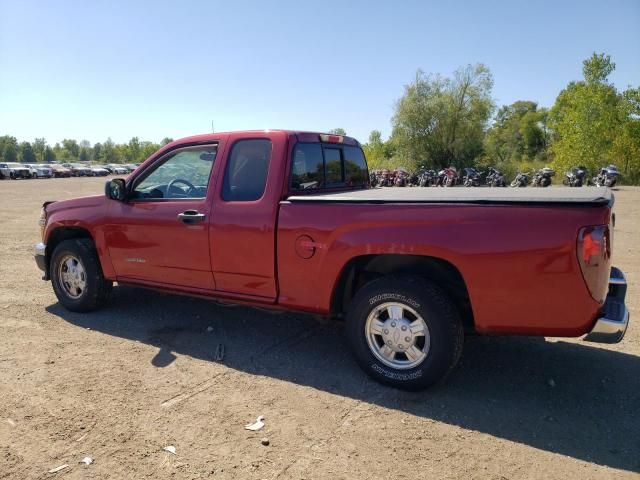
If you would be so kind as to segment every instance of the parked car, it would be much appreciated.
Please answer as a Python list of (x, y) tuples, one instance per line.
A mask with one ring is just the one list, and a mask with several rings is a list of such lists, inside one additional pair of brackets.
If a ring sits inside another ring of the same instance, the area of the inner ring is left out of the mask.
[(100, 165), (91, 165), (93, 166), (89, 166), (92, 176), (106, 176), (110, 174), (109, 170)]
[(107, 169), (110, 173), (118, 175), (125, 175), (129, 173), (130, 173), (128, 168), (124, 167), (123, 165), (115, 164), (109, 164), (102, 166)]
[(53, 174), (51, 167), (45, 164), (24, 164), (30, 168), (32, 178), (52, 178)]
[(83, 313), (106, 304), (114, 282), (282, 310), (293, 310), (345, 319), (348, 341), (359, 365), (376, 380), (405, 389), (422, 389), (446, 377), (461, 356), (465, 331), (497, 335), (581, 336), (590, 341), (612, 343), (622, 340), (629, 322), (624, 274), (611, 264), (614, 196), (609, 188), (576, 189), (404, 188), (370, 188), (367, 164), (359, 143), (351, 137), (304, 132), (271, 130), (200, 135), (172, 142), (158, 151), (128, 178), (107, 181), (103, 195), (44, 203), (41, 216), (42, 240), (36, 247), (36, 261), (64, 309)]
[(71, 170), (59, 164), (53, 164), (55, 163), (49, 164), (49, 165), (52, 170), (53, 176), (56, 178), (67, 178), (72, 176), (72, 174)]
[(75, 177), (84, 176), (92, 176), (91, 168), (83, 164), (77, 163), (63, 163), (62, 166), (66, 167), (71, 171), (71, 175)]
[(32, 178), (31, 171), (26, 165), (14, 162), (8, 162), (4, 163), (0, 163), (0, 170), (5, 178), (11, 179), (15, 179), (24, 178), (22, 179)]

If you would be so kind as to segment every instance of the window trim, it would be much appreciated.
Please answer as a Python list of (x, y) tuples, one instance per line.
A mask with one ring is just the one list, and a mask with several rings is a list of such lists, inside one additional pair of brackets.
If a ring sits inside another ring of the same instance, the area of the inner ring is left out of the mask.
[[(201, 143), (193, 145), (186, 145), (178, 146), (166, 152), (161, 156), (157, 158), (127, 185), (128, 197), (127, 201), (132, 202), (179, 202), (201, 200), (205, 200), (210, 192), (211, 182), (215, 164), (217, 160), (220, 149), (220, 142), (215, 141), (213, 142)], [(159, 168), (176, 155), (183, 151), (187, 151), (205, 149), (216, 145), (216, 156), (213, 160), (207, 184), (207, 189), (203, 197), (169, 198), (137, 198), (133, 197), (133, 192), (138, 185)]]
[[(220, 184), (219, 195), (221, 201), (231, 204), (236, 203), (240, 203), (245, 204), (253, 202), (258, 202), (262, 200), (266, 194), (273, 157), (274, 143), (270, 137), (261, 137), (247, 137), (239, 138), (232, 142), (229, 147), (225, 162), (224, 169), (222, 173), (222, 179)], [(264, 188), (260, 197), (252, 200), (230, 200), (224, 198), (225, 190), (225, 184), (229, 167), (233, 152), (233, 150), (238, 143), (245, 141), (250, 141), (252, 140), (259, 140), (268, 141), (271, 147), (265, 180)]]

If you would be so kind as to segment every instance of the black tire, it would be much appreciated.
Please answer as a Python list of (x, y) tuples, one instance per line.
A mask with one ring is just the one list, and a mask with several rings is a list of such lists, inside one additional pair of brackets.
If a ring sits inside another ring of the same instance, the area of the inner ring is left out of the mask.
[[(75, 312), (88, 312), (102, 307), (108, 301), (114, 283), (105, 279), (94, 244), (90, 239), (83, 238), (66, 240), (57, 245), (53, 252), (50, 262), (50, 273), (53, 289), (60, 303), (68, 310)], [(59, 273), (62, 261), (69, 256), (75, 257), (81, 263), (84, 270), (83, 280), (86, 286), (76, 298), (69, 294), (66, 287), (62, 283)]]
[[(421, 390), (444, 380), (453, 369), (461, 356), (464, 337), (463, 327), (458, 312), (450, 298), (441, 289), (431, 282), (420, 277), (384, 277), (370, 282), (358, 291), (350, 306), (347, 318), (347, 335), (356, 360), (361, 368), (370, 376), (381, 383), (407, 390)], [(415, 367), (406, 369), (392, 367), (382, 362), (373, 352), (368, 342), (366, 329), (368, 316), (378, 307), (391, 301), (408, 306), (421, 316), (427, 326), (430, 345), (426, 352), (426, 358)]]

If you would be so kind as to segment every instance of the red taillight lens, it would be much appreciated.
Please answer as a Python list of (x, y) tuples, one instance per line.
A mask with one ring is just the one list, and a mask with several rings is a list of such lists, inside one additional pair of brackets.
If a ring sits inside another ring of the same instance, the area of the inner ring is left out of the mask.
[(588, 265), (594, 257), (597, 261), (601, 258), (601, 254), (604, 246), (604, 239), (602, 235), (598, 232), (596, 235), (594, 231), (588, 231), (583, 235), (582, 244), (582, 252), (583, 262)]
[(577, 246), (577, 254), (582, 273), (586, 284), (593, 298), (600, 303), (604, 302), (608, 288), (608, 282), (610, 270), (610, 240), (609, 227), (606, 225), (583, 227), (579, 232)]

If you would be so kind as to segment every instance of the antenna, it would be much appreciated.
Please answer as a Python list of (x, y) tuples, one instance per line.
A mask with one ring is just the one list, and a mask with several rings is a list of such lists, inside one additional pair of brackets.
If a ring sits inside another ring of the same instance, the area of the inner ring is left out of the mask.
[(215, 133), (214, 124), (213, 119), (211, 122), (211, 132), (214, 133)]

